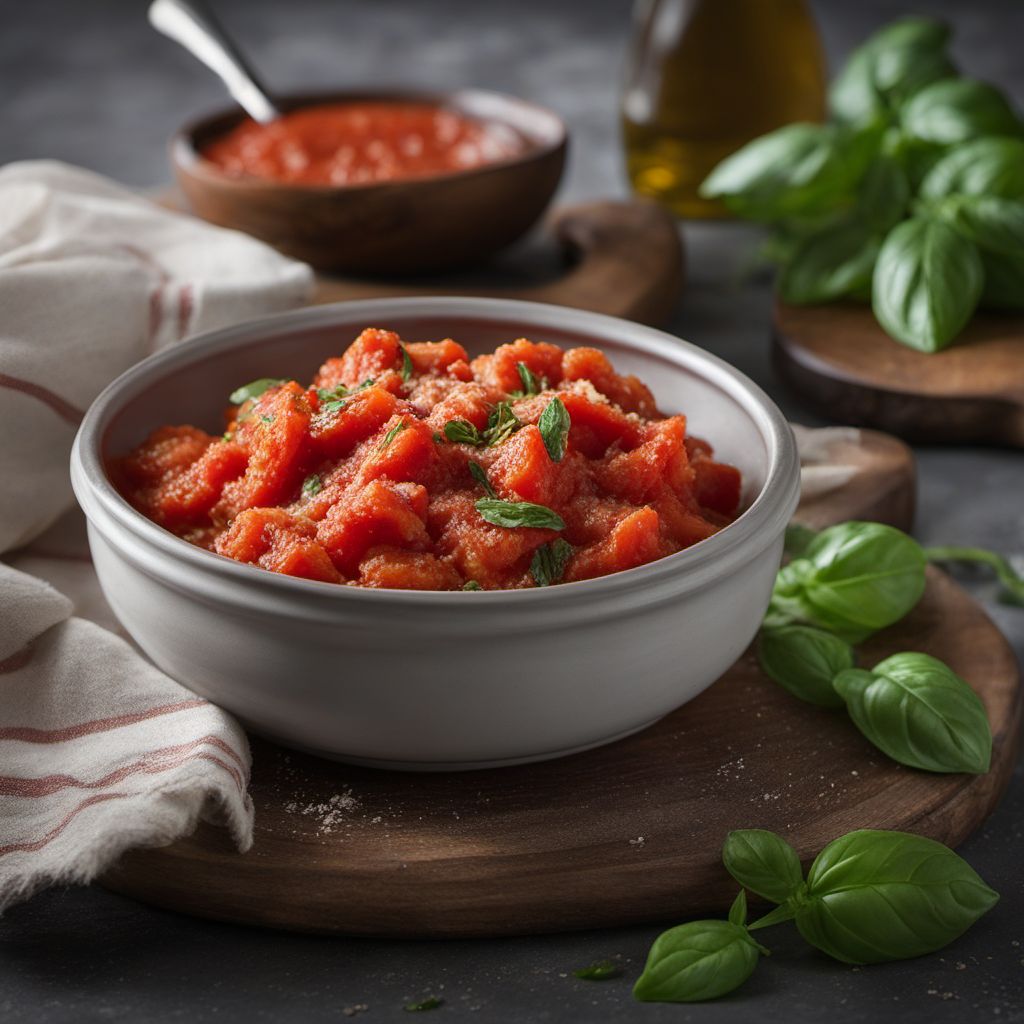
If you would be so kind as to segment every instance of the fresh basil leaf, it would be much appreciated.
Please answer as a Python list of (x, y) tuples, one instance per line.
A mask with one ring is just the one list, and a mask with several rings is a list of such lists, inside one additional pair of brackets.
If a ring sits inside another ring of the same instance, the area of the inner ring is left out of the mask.
[(917, 603), (925, 588), (925, 556), (919, 544), (901, 531), (881, 523), (850, 521), (822, 530), (808, 546), (803, 557), (792, 561), (779, 572), (772, 600), (780, 616), (822, 628), (855, 643), (903, 618)]
[(340, 384), (330, 389), (317, 389), (317, 395), (321, 403), (321, 411), (331, 413), (336, 412), (343, 408), (348, 398), (375, 385), (376, 380), (370, 377), (354, 388), (349, 388), (344, 385)]
[(550, 586), (561, 582), (568, 562), (573, 553), (574, 548), (562, 538), (558, 538), (548, 544), (542, 545), (535, 551), (531, 563), (530, 572), (537, 586)]
[(953, 195), (988, 196), (1007, 199), (1024, 200), (1024, 140), (1016, 138), (988, 137), (967, 142), (952, 149), (934, 165), (921, 183), (920, 194), (924, 200), (937, 200)]
[(982, 774), (988, 771), (991, 757), (992, 737), (984, 706), (973, 689), (940, 660), (922, 653), (900, 653), (883, 660), (870, 672), (854, 669), (843, 671), (834, 679), (834, 687), (846, 702), (848, 712), (859, 729), (876, 747), (901, 764), (932, 772), (963, 772)]
[(805, 940), (839, 961), (857, 964), (874, 963), (920, 956), (946, 947), (996, 904), (999, 897), (962, 858), (938, 842), (918, 836), (897, 832), (858, 830), (830, 843), (813, 862), (807, 878), (807, 897), (797, 911), (795, 921)]
[(887, 107), (932, 81), (956, 73), (946, 51), (951, 32), (947, 25), (934, 19), (919, 17), (907, 17), (892, 23), (875, 33), (853, 52), (829, 90), (830, 108), (835, 116), (844, 121), (863, 121), (884, 112)]
[(522, 398), (539, 394), (545, 389), (546, 381), (542, 383), (526, 364), (520, 360), (517, 364), (517, 371), (522, 384)]
[(574, 971), (573, 975), (577, 978), (583, 980), (600, 981), (607, 980), (621, 976), (623, 968), (610, 960), (604, 960), (593, 963), (586, 967)]
[(904, 131), (909, 135), (925, 141), (948, 145), (964, 143), (983, 135), (1020, 135), (1022, 128), (1021, 122), (1003, 94), (993, 86), (976, 80), (950, 77), (936, 81), (914, 93), (900, 110), (900, 120)]
[(702, 197), (720, 199), (734, 212), (749, 219), (767, 221), (819, 215), (835, 207), (847, 194), (852, 183), (858, 178), (869, 155), (865, 152), (861, 160), (860, 146), (854, 147), (850, 136), (834, 126), (797, 122), (755, 139), (719, 164), (700, 187)]
[(1014, 258), (981, 252), (985, 280), (980, 303), (983, 307), (1001, 310), (1015, 310), (1024, 309), (1024, 257)]
[(781, 904), (800, 892), (803, 886), (803, 873), (799, 859), (794, 849), (780, 837), (769, 831), (757, 829), (730, 831), (723, 847), (722, 858), (727, 871), (740, 885), (766, 899)]
[(564, 404), (559, 397), (554, 397), (543, 410), (538, 422), (538, 426), (546, 449), (553, 462), (560, 462), (565, 453), (571, 422), (570, 416)]
[(312, 474), (305, 479), (301, 488), (301, 493), (303, 497), (312, 497), (319, 493), (323, 488), (322, 478), (316, 474)]
[(487, 446), (492, 447), (502, 443), (509, 438), (523, 426), (515, 413), (510, 402), (503, 401), (498, 403), (489, 415), (488, 427), (483, 431), (483, 437)]
[(485, 491), (490, 498), (497, 498), (496, 492), (489, 480), (486, 472), (480, 464), (474, 461), (470, 460), (468, 464), (468, 468), (471, 475), (476, 481), (482, 485)]
[(781, 296), (786, 302), (799, 305), (829, 302), (861, 293), (870, 288), (874, 266), (880, 246), (880, 240), (866, 221), (854, 221), (813, 234), (797, 248), (781, 274), (779, 286)]
[(544, 529), (561, 530), (565, 528), (565, 523), (559, 515), (547, 507), (529, 502), (513, 502), (491, 498), (476, 500), (475, 507), (484, 520), (494, 525), (511, 528), (527, 527)]
[(233, 405), (240, 405), (251, 399), (256, 399), (270, 389), (284, 383), (286, 379), (264, 378), (259, 378), (244, 385), (233, 391), (228, 398)]
[(400, 348), (402, 359), (402, 365), (400, 373), (402, 380), (407, 382), (411, 377), (414, 371), (412, 360), (405, 345), (400, 344)]
[(659, 936), (651, 946), (644, 971), (633, 987), (634, 998), (646, 1002), (696, 1002), (714, 999), (733, 991), (745, 982), (753, 972), (763, 949), (750, 936), (746, 928), (728, 921), (708, 920), (691, 922), (670, 929)]
[(484, 438), (473, 424), (464, 420), (451, 420), (446, 422), (444, 429), (444, 436), (453, 443), (460, 443), (478, 447), (484, 444)]
[(831, 685), (837, 674), (854, 666), (853, 651), (849, 644), (834, 634), (810, 626), (792, 625), (780, 628), (762, 630), (758, 646), (758, 656), (761, 667), (769, 677), (797, 698), (825, 708), (842, 709), (844, 702)]
[(993, 196), (955, 196), (936, 207), (936, 213), (985, 252), (1011, 259), (1024, 259), (1024, 201), (1005, 199)]
[(890, 232), (883, 243), (875, 266), (872, 285), (872, 305), (876, 318), (889, 335), (913, 348), (934, 353), (947, 346), (967, 323), (976, 307), (982, 291), (984, 269), (975, 244), (938, 220), (916, 217), (901, 223)]
[(881, 231), (886, 231), (906, 216), (910, 199), (910, 186), (906, 172), (899, 159), (892, 155), (881, 153), (871, 162), (860, 185), (858, 199), (858, 216), (872, 228)]
[(383, 452), (389, 447), (398, 435), (408, 427), (408, 422), (401, 420), (389, 429), (377, 447), (378, 452)]

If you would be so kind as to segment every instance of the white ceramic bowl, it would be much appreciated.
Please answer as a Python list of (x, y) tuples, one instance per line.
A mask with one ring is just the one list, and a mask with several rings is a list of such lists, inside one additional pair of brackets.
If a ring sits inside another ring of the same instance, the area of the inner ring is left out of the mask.
[[(143, 361), (112, 383), (91, 406), (74, 444), (71, 469), (75, 493), (88, 519), (93, 559), (106, 597), (125, 628), (165, 673), (238, 716), (250, 728), (293, 747), (360, 763), (407, 769), (463, 769), (545, 759), (603, 744), (641, 729), (700, 693), (738, 657), (756, 633), (780, 562), (784, 531), (799, 497), (799, 462), (792, 434), (780, 411), (760, 389), (729, 365), (690, 344), (642, 325), (561, 307), (490, 299), (416, 298), (358, 301), (297, 311), (211, 333)], [(141, 516), (114, 490), (104, 469), (104, 459), (127, 451), (161, 423), (192, 423), (219, 432), (225, 396), (241, 382), (266, 375), (310, 379), (325, 357), (341, 353), (363, 326), (391, 327), (410, 340), (452, 336), (476, 354), (521, 336), (566, 346), (589, 345), (604, 349), (620, 372), (635, 373), (651, 386), (662, 410), (685, 412), (692, 432), (711, 441), (719, 458), (740, 467), (745, 483), (744, 514), (717, 535), (673, 556), (611, 576), (542, 589), (498, 592), (423, 592), (352, 588), (277, 575), (191, 546)]]

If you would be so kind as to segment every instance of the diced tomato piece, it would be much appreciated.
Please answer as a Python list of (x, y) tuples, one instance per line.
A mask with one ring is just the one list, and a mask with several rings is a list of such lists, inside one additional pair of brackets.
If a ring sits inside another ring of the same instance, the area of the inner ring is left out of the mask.
[(605, 490), (634, 504), (643, 504), (668, 481), (673, 482), (680, 479), (680, 473), (689, 464), (684, 444), (686, 424), (682, 416), (652, 423), (645, 429), (645, 439), (631, 451), (614, 453), (595, 467), (596, 478)]
[(225, 485), (221, 499), (213, 510), (214, 516), (225, 520), (236, 515), (245, 508), (274, 505), (290, 498), (298, 488), (306, 472), (310, 458), (309, 433), (312, 413), (304, 391), (296, 382), (289, 382), (264, 394), (246, 415), (247, 419), (236, 435), (239, 440), (243, 440), (250, 454), (245, 475)]
[(453, 420), (465, 420), (481, 431), (487, 427), (489, 416), (494, 404), (489, 390), (476, 383), (459, 383), (448, 388), (446, 395), (434, 405), (427, 419), (432, 428), (443, 435), (446, 423)]
[(565, 405), (571, 420), (570, 443), (589, 458), (601, 458), (613, 443), (626, 450), (631, 449), (641, 442), (642, 432), (640, 420), (628, 417), (617, 407), (600, 399), (596, 394), (587, 395), (581, 391), (559, 391), (559, 396)]
[(398, 484), (388, 480), (373, 480), (363, 487), (346, 493), (329, 511), (317, 527), (317, 536), (340, 571), (347, 576), (355, 574), (362, 559), (370, 548), (379, 545), (389, 545), (420, 550), (429, 549), (430, 541), (425, 524), (427, 492), (422, 486), (414, 484)]
[(397, 408), (397, 400), (391, 393), (378, 387), (372, 387), (353, 394), (350, 398), (344, 399), (340, 408), (332, 408), (332, 402), (324, 403), (312, 420), (310, 431), (312, 449), (316, 460), (335, 460), (348, 456), (358, 443), (376, 434), (382, 425), (391, 418)]
[(358, 584), (369, 587), (423, 590), (456, 590), (461, 588), (463, 580), (451, 565), (429, 552), (415, 552), (393, 547), (382, 546), (370, 550), (359, 566)]
[(522, 500), (555, 507), (562, 505), (570, 495), (573, 485), (572, 476), (561, 471), (558, 465), (551, 460), (537, 425), (530, 424), (520, 430), (496, 449), (497, 455), (488, 468), (488, 475), (497, 492), (514, 500)]
[(367, 328), (361, 332), (341, 357), (329, 359), (324, 363), (314, 380), (313, 386), (322, 389), (334, 389), (340, 384), (350, 388), (357, 386), (369, 378), (378, 381), (386, 371), (399, 371), (403, 363), (400, 338), (395, 332), (374, 328)]
[(587, 380), (601, 393), (625, 411), (637, 413), (647, 418), (654, 418), (659, 416), (656, 404), (650, 390), (634, 376), (623, 376), (616, 373), (606, 356), (599, 349), (584, 347), (566, 350), (563, 360), (563, 372), (565, 381)]
[(636, 510), (618, 523), (607, 538), (574, 554), (566, 568), (565, 580), (581, 580), (609, 574), (638, 566), (660, 557), (661, 551), (658, 514), (654, 509), (645, 506)]
[(215, 542), (215, 550), (222, 555), (272, 571), (289, 575), (328, 582), (340, 582), (341, 578), (323, 547), (315, 538), (315, 524), (298, 518), (279, 508), (251, 508), (241, 512)]
[(694, 491), (696, 499), (700, 506), (729, 517), (736, 515), (741, 495), (741, 475), (735, 467), (706, 459), (694, 460), (693, 467), (695, 478)]
[(421, 481), (429, 477), (438, 457), (431, 427), (426, 422), (403, 415), (396, 415), (382, 426), (375, 437), (364, 444), (364, 460), (359, 470), (357, 480), (362, 483), (381, 477), (396, 481)]
[(458, 362), (467, 363), (469, 358), (466, 349), (451, 339), (445, 339), (438, 342), (413, 342), (405, 345), (414, 370), (418, 374), (441, 374), (446, 372), (450, 366)]
[(512, 343), (499, 346), (493, 354), (477, 357), (471, 364), (475, 376), (484, 383), (505, 392), (522, 391), (523, 385), (518, 368), (520, 362), (524, 363), (540, 382), (546, 379), (550, 387), (556, 386), (562, 379), (562, 365), (563, 351), (556, 346), (545, 343), (535, 343), (522, 338)]

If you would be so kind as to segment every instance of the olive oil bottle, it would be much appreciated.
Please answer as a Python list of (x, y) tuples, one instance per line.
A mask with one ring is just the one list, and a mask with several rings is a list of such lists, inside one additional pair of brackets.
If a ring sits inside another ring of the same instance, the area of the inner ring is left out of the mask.
[(636, 193), (654, 197), (683, 217), (727, 217), (725, 208), (698, 195), (699, 185), (718, 162), (754, 137), (793, 121), (819, 121), (824, 118), (826, 75), (824, 58), (816, 27), (804, 0), (635, 0), (633, 34), (622, 103), (623, 128), (628, 176)]

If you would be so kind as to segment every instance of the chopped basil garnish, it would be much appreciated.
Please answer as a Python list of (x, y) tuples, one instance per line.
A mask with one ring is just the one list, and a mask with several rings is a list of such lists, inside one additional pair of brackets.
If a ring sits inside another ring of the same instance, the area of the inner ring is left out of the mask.
[(321, 477), (316, 474), (312, 474), (305, 479), (302, 485), (301, 492), (304, 497), (312, 497), (319, 493), (323, 488)]
[(368, 378), (355, 388), (349, 388), (340, 384), (332, 389), (317, 389), (317, 394), (321, 404), (321, 411), (330, 412), (337, 412), (343, 407), (347, 399), (360, 392), (375, 385), (375, 379)]
[(569, 413), (560, 398), (555, 397), (545, 408), (538, 422), (538, 427), (549, 455), (553, 462), (560, 462), (565, 453), (568, 436), (571, 424)]
[(426, 1011), (436, 1009), (442, 1006), (444, 1002), (442, 998), (434, 996), (430, 996), (421, 1001), (405, 1004), (404, 1010), (408, 1012), (415, 1012)]
[(530, 572), (537, 585), (541, 587), (548, 586), (561, 582), (568, 562), (573, 553), (573, 547), (561, 537), (550, 543), (543, 545), (536, 550), (531, 563)]
[(444, 430), (445, 438), (454, 443), (460, 443), (478, 447), (484, 445), (484, 439), (476, 427), (467, 421), (463, 420), (450, 420), (445, 425)]
[(412, 375), (414, 369), (412, 361), (406, 348), (404, 345), (399, 345), (402, 356), (402, 367), (400, 372), (403, 381), (408, 381)]
[(438, 444), (442, 443), (442, 435), (435, 431), (432, 436), (434, 443)]
[(523, 361), (517, 362), (517, 371), (523, 386), (522, 391), (512, 393), (516, 397), (527, 397), (539, 394), (547, 388), (548, 382), (546, 378), (538, 378)]
[(603, 960), (572, 972), (575, 977), (584, 980), (605, 980), (617, 977), (622, 974), (622, 968), (609, 960)]
[(559, 515), (547, 507), (529, 502), (512, 502), (491, 498), (476, 500), (475, 507), (484, 520), (494, 525), (511, 528), (527, 527), (558, 530), (564, 529), (565, 523)]
[(274, 423), (274, 415), (269, 415), (261, 414), (259, 418), (263, 422), (269, 424)]
[(465, 582), (462, 588), (463, 591), (480, 591), (483, 589), (477, 581), (472, 579)]
[(492, 447), (502, 443), (513, 435), (523, 425), (514, 412), (510, 403), (505, 400), (497, 404), (490, 414), (487, 429), (482, 433), (488, 447)]
[(240, 405), (249, 400), (257, 398), (271, 388), (284, 383), (284, 379), (266, 378), (260, 378), (238, 388), (230, 394), (229, 401), (235, 405)]
[(468, 464), (470, 474), (483, 486), (489, 497), (496, 499), (497, 495), (487, 476), (485, 470), (477, 463), (471, 460)]
[(378, 446), (378, 451), (382, 452), (387, 449), (394, 440), (401, 432), (407, 428), (408, 425), (403, 419), (389, 429)]

